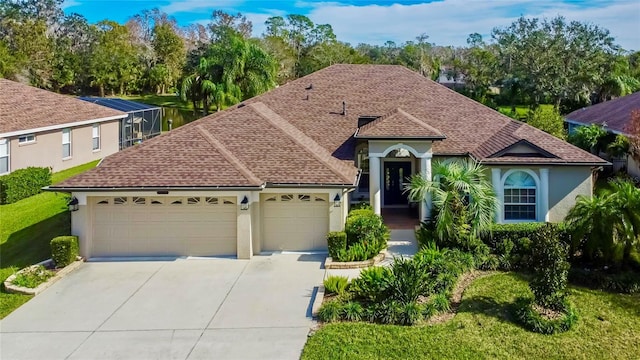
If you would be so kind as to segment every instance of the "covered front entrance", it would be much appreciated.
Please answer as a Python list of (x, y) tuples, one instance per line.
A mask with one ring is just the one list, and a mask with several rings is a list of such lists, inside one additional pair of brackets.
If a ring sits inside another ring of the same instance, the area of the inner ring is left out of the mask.
[(404, 205), (408, 205), (408, 194), (404, 191), (406, 183), (407, 184), (412, 173), (411, 169), (412, 165), (410, 161), (404, 161), (400, 162), (384, 162), (384, 206)]

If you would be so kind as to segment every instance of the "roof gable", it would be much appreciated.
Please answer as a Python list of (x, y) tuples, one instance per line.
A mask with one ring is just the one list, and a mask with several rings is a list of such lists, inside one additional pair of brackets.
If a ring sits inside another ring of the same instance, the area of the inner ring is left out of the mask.
[(366, 124), (358, 129), (355, 136), (359, 138), (405, 138), (428, 139), (435, 139), (440, 140), (446, 137), (438, 130), (400, 108), (396, 108), (392, 112), (378, 118)]

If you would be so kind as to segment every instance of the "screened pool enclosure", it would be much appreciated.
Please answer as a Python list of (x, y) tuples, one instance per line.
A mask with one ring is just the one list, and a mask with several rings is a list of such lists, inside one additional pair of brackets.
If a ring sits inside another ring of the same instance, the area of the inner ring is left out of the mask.
[(115, 98), (87, 97), (79, 97), (82, 100), (125, 112), (129, 114), (129, 116), (121, 120), (119, 129), (120, 133), (119, 139), (120, 143), (120, 150), (142, 142), (161, 133), (161, 108), (154, 106), (126, 100)]

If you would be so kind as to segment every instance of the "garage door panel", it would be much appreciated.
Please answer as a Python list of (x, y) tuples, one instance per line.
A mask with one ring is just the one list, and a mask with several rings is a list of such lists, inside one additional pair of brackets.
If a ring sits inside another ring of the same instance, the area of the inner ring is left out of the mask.
[(135, 198), (126, 198), (125, 204), (114, 204), (114, 198), (103, 198), (104, 203), (98, 204), (99, 199), (93, 202), (94, 212), (94, 235), (92, 241), (92, 256), (180, 256), (191, 255), (198, 256), (235, 255), (237, 244), (236, 205), (226, 205), (221, 202), (208, 205), (203, 198), (180, 198)]
[(325, 238), (329, 228), (329, 204), (325, 201), (308, 201), (316, 197), (327, 198), (327, 195), (309, 194), (281, 194), (273, 195), (263, 195), (262, 209), (263, 249), (267, 251), (288, 250), (294, 251), (317, 250), (326, 250), (326, 242)]

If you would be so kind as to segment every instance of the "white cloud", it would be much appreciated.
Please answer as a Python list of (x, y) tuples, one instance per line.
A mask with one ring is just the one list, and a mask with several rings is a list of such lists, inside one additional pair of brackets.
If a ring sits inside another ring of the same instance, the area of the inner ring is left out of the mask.
[(242, 4), (243, 0), (219, 0), (214, 3), (212, 1), (204, 0), (175, 0), (159, 9), (169, 14), (173, 14), (183, 12), (198, 12), (203, 11), (207, 12), (216, 9), (228, 9)]
[(81, 3), (80, 1), (72, 0), (64, 0), (60, 7), (64, 10), (65, 10), (68, 8), (76, 6), (81, 5)]
[(588, 7), (553, 0), (527, 1), (508, 0), (498, 1), (445, 0), (428, 3), (409, 5), (394, 4), (386, 6), (378, 5), (351, 5), (335, 3), (304, 3), (305, 6), (314, 6), (308, 15), (315, 23), (328, 23), (332, 25), (338, 38), (356, 45), (363, 42), (375, 44), (381, 44), (388, 40), (402, 42), (413, 39), (422, 32), (430, 36), (429, 41), (441, 45), (465, 45), (468, 34), (476, 32), (488, 36), (493, 28), (506, 26), (521, 15), (529, 17), (554, 17), (561, 14), (569, 20), (577, 20), (590, 22), (610, 30), (618, 43), (627, 49), (640, 49), (640, 4), (636, 1), (610, 1), (597, 3), (597, 8), (593, 3)]

